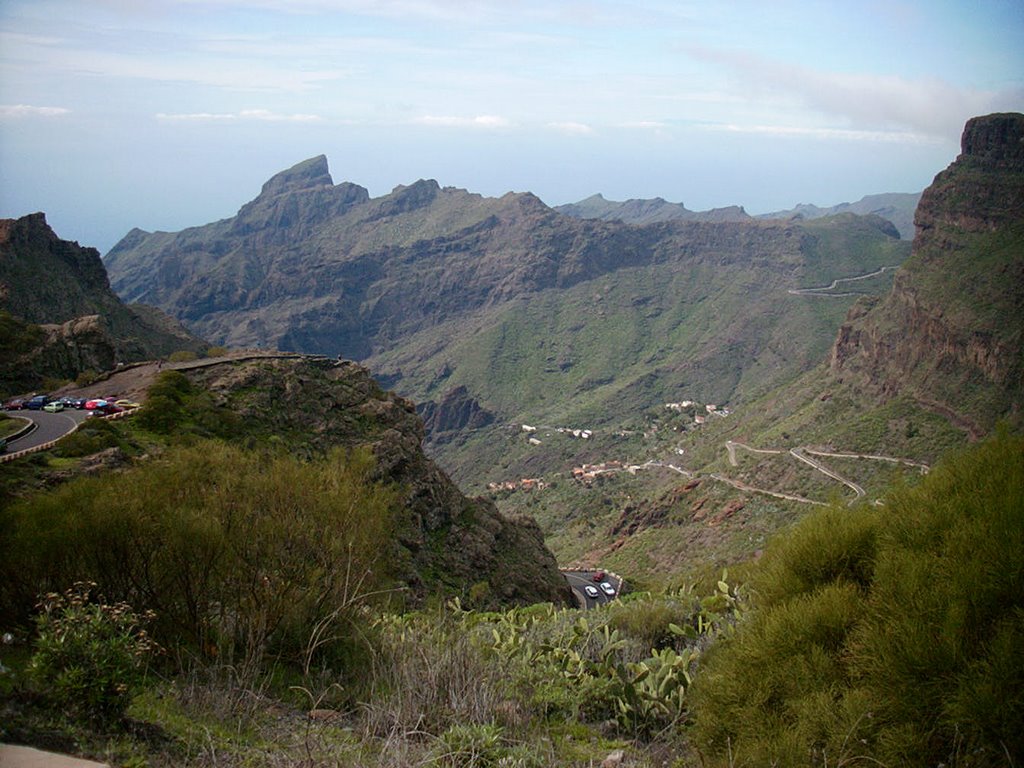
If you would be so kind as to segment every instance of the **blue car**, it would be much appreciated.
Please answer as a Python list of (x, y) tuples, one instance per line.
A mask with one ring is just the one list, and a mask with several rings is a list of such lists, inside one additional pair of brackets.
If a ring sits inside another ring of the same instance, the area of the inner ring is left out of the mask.
[(25, 408), (32, 410), (42, 410), (47, 403), (50, 402), (50, 398), (46, 395), (37, 395), (29, 399), (25, 404)]

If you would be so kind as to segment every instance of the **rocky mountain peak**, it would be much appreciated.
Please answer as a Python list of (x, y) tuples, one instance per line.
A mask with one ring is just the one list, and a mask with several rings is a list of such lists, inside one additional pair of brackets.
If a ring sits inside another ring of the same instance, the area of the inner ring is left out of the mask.
[(327, 159), (325, 155), (320, 155), (299, 163), (290, 168), (275, 175), (263, 185), (260, 195), (261, 198), (271, 197), (284, 193), (326, 186), (333, 186), (333, 180), (329, 172)]
[(408, 186), (402, 185), (396, 186), (389, 195), (381, 199), (378, 215), (382, 217), (398, 215), (430, 205), (442, 189), (436, 180), (421, 179)]
[(985, 164), (1016, 172), (1024, 171), (1024, 115), (1017, 113), (997, 113), (985, 116), (973, 118), (967, 122), (962, 136), (961, 145), (963, 155)]

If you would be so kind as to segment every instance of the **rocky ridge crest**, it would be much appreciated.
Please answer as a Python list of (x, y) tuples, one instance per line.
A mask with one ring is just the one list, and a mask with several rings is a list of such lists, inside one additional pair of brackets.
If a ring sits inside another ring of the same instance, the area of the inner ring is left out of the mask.
[(897, 273), (891, 293), (875, 306), (855, 305), (840, 330), (831, 354), (830, 370), (839, 377), (853, 377), (886, 398), (905, 392), (943, 412), (967, 411), (975, 434), (989, 430), (998, 417), (1019, 418), (1024, 388), (1024, 114), (997, 114), (971, 119), (963, 130), (961, 155), (924, 191), (914, 220), (917, 228), (911, 257)]

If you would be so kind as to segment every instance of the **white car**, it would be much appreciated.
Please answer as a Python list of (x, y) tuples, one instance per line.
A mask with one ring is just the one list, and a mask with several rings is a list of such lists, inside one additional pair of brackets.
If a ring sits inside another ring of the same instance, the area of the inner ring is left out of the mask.
[(605, 581), (600, 584), (600, 588), (605, 594), (609, 596), (614, 597), (616, 593), (615, 587), (609, 582)]
[(597, 588), (589, 584), (584, 586), (584, 590), (588, 597), (595, 599), (599, 598), (600, 594)]

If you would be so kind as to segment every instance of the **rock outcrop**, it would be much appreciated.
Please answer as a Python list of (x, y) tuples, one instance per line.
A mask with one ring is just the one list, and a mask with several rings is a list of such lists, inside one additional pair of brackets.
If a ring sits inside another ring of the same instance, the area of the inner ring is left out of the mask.
[(227, 359), (194, 366), (184, 371), (196, 384), (212, 393), (219, 407), (233, 410), (245, 420), (247, 430), (264, 431), (269, 439), (309, 455), (337, 446), (370, 448), (376, 458), (378, 478), (402, 488), (403, 502), (395, 539), (396, 578), (408, 586), (410, 602), (416, 606), (432, 593), (466, 596), (472, 586), (486, 584), (484, 603), (491, 606), (546, 601), (562, 602), (567, 596), (565, 583), (534, 519), (503, 517), (488, 499), (468, 499), (422, 451), (424, 428), (412, 402), (380, 389), (366, 369), (352, 362), (313, 357), (253, 358), (242, 360)]
[(969, 120), (962, 136), (962, 153), (922, 195), (915, 219), (917, 229), (911, 257), (897, 273), (891, 293), (874, 307), (864, 303), (853, 308), (839, 333), (831, 354), (830, 369), (835, 376), (856, 379), (884, 398), (905, 393), (945, 414), (957, 414), (975, 436), (991, 428), (997, 418), (1019, 419), (1024, 392), (1024, 114), (996, 114)]
[(438, 443), (447, 442), (454, 435), (465, 431), (481, 429), (494, 422), (495, 415), (481, 406), (479, 402), (471, 396), (465, 386), (458, 386), (446, 392), (439, 402), (429, 401), (420, 405), (419, 411), (431, 440)]
[(85, 370), (103, 371), (118, 363), (163, 356), (177, 350), (197, 351), (209, 346), (153, 307), (127, 306), (113, 293), (98, 250), (60, 239), (48, 225), (42, 212), (20, 218), (0, 220), (0, 312), (7, 312), (8, 334), (17, 333), (17, 343), (3, 345), (4, 363), (0, 376), (0, 386), (13, 392), (39, 386), (44, 378), (73, 378)]

